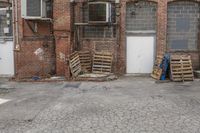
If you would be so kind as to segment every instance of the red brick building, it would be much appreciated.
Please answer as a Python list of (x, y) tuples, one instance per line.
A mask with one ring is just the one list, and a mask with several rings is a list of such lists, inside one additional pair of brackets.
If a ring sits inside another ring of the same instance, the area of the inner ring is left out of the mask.
[[(47, 0), (46, 7), (46, 16), (51, 19), (41, 18), (27, 18), (23, 16), (24, 5), (23, 2), (27, 0), (16, 0), (13, 4), (14, 11), (15, 55), (15, 76), (19, 78), (30, 77), (35, 75), (40, 76), (49, 76), (53, 75), (64, 76), (70, 79), (70, 73), (68, 60), (71, 53), (76, 50), (105, 51), (109, 51), (113, 53), (114, 60), (113, 65), (113, 73), (119, 74), (134, 73), (148, 73), (150, 69), (142, 68), (146, 63), (153, 64), (156, 57), (162, 55), (167, 52), (172, 53), (186, 53), (191, 55), (193, 61), (194, 69), (199, 69), (200, 63), (199, 55), (200, 37), (199, 31), (200, 27), (200, 0), (121, 0), (120, 2), (113, 0), (99, 0), (99, 2), (108, 2), (110, 14), (109, 19), (109, 23), (99, 24), (89, 23), (90, 20), (88, 0), (76, 0), (72, 1), (68, 0)], [(34, 11), (35, 10), (34, 6), (28, 7)], [(137, 67), (134, 66), (134, 62), (137, 62)], [(37, 2), (29, 5), (32, 5), (37, 4)], [(26, 9), (26, 15), (29, 13)], [(28, 6), (29, 4), (24, 4)]]

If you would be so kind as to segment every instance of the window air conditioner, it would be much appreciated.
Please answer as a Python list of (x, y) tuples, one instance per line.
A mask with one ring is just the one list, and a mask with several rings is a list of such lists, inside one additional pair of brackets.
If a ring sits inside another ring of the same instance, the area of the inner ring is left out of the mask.
[(49, 0), (21, 0), (21, 8), (22, 18), (29, 19), (37, 19), (48, 18), (47, 15), (48, 6), (47, 8), (47, 2), (49, 2)]
[(106, 23), (111, 22), (111, 4), (108, 2), (89, 2), (89, 23)]

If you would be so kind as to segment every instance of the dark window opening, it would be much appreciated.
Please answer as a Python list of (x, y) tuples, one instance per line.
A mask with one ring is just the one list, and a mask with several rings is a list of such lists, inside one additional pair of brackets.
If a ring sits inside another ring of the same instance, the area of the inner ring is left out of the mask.
[[(116, 37), (116, 26), (111, 24), (116, 23), (116, 13), (115, 4), (113, 3), (111, 3), (111, 12), (110, 16), (111, 22), (107, 25), (109, 26), (87, 26), (83, 27), (83, 38), (112, 38)], [(82, 11), (82, 15), (83, 17), (82, 22), (87, 23), (88, 23), (90, 19), (94, 21), (99, 20), (105, 20), (105, 18), (103, 14), (105, 14), (105, 7), (101, 6), (103, 7), (97, 7), (101, 9), (97, 9), (97, 10), (101, 10), (101, 12), (99, 12), (92, 14), (90, 14), (88, 13), (92, 11), (95, 10), (96, 5), (90, 9), (90, 11), (89, 10), (89, 6), (88, 3), (84, 3), (83, 6)], [(90, 17), (94, 16), (94, 18), (90, 18)]]
[(12, 21), (12, 10), (9, 10), (9, 8), (0, 8), (0, 35), (1, 39), (3, 37), (12, 37), (13, 33), (13, 29), (11, 28), (13, 28)]

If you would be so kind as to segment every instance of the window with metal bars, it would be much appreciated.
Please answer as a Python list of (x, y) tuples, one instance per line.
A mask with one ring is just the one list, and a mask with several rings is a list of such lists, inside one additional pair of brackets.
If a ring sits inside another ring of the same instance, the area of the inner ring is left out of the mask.
[(12, 23), (12, 10), (8, 8), (0, 8), (0, 38), (5, 38), (12, 37), (13, 33), (12, 26), (13, 28)]

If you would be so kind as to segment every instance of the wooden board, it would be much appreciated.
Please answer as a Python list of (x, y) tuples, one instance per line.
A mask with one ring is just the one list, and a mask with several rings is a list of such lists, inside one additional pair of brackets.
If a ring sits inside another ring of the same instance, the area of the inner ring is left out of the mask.
[(160, 67), (156, 67), (156, 65), (153, 69), (151, 76), (153, 78), (157, 80), (160, 80), (162, 73), (162, 69)]
[(92, 72), (95, 73), (111, 73), (112, 67), (112, 62), (113, 58), (111, 53), (109, 52), (95, 52), (93, 57), (93, 61)]
[(162, 55), (156, 57), (155, 66), (160, 66), (164, 57), (165, 56), (160, 56)]
[(76, 51), (70, 55), (69, 60), (69, 64), (71, 72), (73, 77), (76, 77), (80, 74), (81, 70), (81, 65), (79, 55), (80, 54)]
[(84, 73), (88, 73), (89, 71), (89, 74), (92, 70), (91, 71), (92, 67), (92, 63), (91, 52), (89, 51), (80, 51), (78, 52), (79, 54), (81, 66), (81, 68)]
[(190, 56), (182, 55), (172, 55), (170, 61), (171, 77), (173, 81), (192, 81), (194, 80), (194, 76), (193, 71), (191, 58)]

